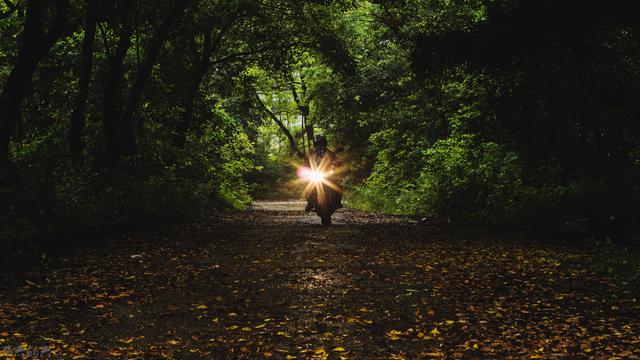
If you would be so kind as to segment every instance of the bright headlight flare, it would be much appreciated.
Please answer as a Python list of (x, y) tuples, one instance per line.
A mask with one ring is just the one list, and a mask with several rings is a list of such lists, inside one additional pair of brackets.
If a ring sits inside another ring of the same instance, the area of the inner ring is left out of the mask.
[(326, 164), (316, 165), (312, 159), (310, 166), (297, 166), (297, 174), (299, 181), (306, 182), (306, 184), (304, 192), (305, 196), (314, 189), (320, 194), (324, 192), (325, 186), (339, 193), (343, 191), (338, 185), (333, 183), (328, 177), (333, 176), (335, 172), (334, 169), (329, 169), (326, 173), (323, 169), (327, 168)]
[(307, 179), (312, 171), (309, 167), (299, 167), (297, 171), (297, 174), (299, 178), (303, 179)]
[(300, 167), (297, 172), (299, 177), (307, 181), (314, 182), (322, 182), (325, 178), (325, 174), (321, 171), (317, 169), (313, 169), (306, 167)]
[(319, 171), (312, 171), (308, 174), (308, 178), (312, 181), (317, 182), (321, 182), (325, 177), (323, 173)]

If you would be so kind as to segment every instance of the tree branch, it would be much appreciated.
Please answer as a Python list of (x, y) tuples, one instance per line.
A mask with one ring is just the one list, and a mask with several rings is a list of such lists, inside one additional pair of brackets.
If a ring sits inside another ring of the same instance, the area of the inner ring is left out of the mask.
[(18, 4), (14, 4), (12, 3), (8, 0), (3, 0), (3, 1), (6, 5), (8, 8), (8, 10), (4, 13), (0, 14), (0, 20), (2, 20), (11, 16), (18, 8), (19, 7)]
[(254, 88), (253, 92), (256, 99), (256, 102), (262, 110), (268, 114), (270, 118), (274, 121), (286, 136), (290, 144), (291, 148), (298, 157), (304, 158), (304, 154), (299, 150), (294, 138), (292, 134), (282, 122), (268, 107), (262, 100), (256, 90)]
[(277, 46), (273, 46), (265, 47), (250, 51), (234, 53), (218, 59), (212, 61), (212, 64), (223, 63), (232, 60), (235, 58), (242, 58), (246, 56), (254, 55), (262, 53), (268, 51), (273, 50), (288, 49), (294, 46), (298, 46), (303, 45), (307, 47), (308, 43), (293, 42)]
[[(309, 114), (309, 108), (307, 104), (304, 104), (302, 100), (299, 95), (295, 86), (295, 80), (291, 74), (290, 73), (290, 77), (289, 88), (293, 96), (295, 102), (302, 116), (306, 118)], [(304, 84), (304, 80), (303, 82), (301, 78), (303, 92), (306, 92), (306, 87)]]

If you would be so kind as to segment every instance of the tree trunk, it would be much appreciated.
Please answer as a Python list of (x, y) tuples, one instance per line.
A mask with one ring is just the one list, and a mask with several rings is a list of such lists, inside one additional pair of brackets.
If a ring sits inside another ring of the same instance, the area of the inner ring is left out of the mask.
[[(299, 95), (295, 86), (295, 80), (292, 74), (289, 74), (290, 78), (290, 89), (297, 107), (300, 112), (302, 119), (302, 125), (303, 151), (309, 154), (312, 152), (309, 144), (313, 139), (314, 136), (313, 131), (313, 126), (309, 125), (307, 121), (310, 111), (309, 105), (307, 99), (307, 89), (306, 84), (304, 78), (302, 74), (300, 74), (300, 78), (302, 94), (302, 99)], [(305, 138), (305, 133), (306, 135), (306, 141)]]
[(204, 37), (204, 42), (200, 62), (196, 67), (192, 74), (192, 77), (188, 85), (187, 92), (182, 103), (183, 111), (182, 117), (176, 128), (174, 136), (174, 146), (180, 149), (184, 147), (186, 140), (186, 134), (192, 121), (194, 103), (200, 85), (208, 67), (210, 58), (212, 51), (212, 40), (211, 33), (209, 30)]
[(86, 12), (85, 23), (84, 36), (79, 73), (79, 84), (78, 93), (70, 121), (69, 144), (72, 160), (77, 164), (82, 164), (82, 154), (83, 146), (82, 135), (85, 123), (85, 112), (93, 61), (94, 43), (97, 19), (97, 0), (86, 0), (85, 5)]
[(43, 29), (47, 0), (31, 0), (27, 2), (26, 16), (23, 33), (16, 63), (6, 80), (0, 99), (0, 111), (3, 115), (0, 119), (0, 167), (7, 166), (9, 159), (9, 147), (11, 135), (20, 118), (21, 106), (29, 88), (34, 73), (38, 64), (46, 55), (54, 44), (64, 35), (67, 25), (67, 12), (69, 5), (69, 0), (61, 0), (57, 2), (56, 14), (50, 29), (46, 33)]
[(236, 20), (234, 18), (221, 28), (216, 37), (215, 41), (212, 41), (211, 30), (205, 33), (202, 53), (198, 65), (192, 73), (192, 77), (188, 86), (187, 93), (182, 104), (183, 108), (183, 114), (181, 120), (178, 124), (174, 136), (174, 145), (178, 148), (182, 149), (186, 141), (186, 135), (192, 122), (193, 114), (193, 109), (198, 90), (207, 72), (211, 65), (211, 54), (219, 47), (224, 35)]
[(132, 25), (130, 15), (130, 1), (125, 1), (122, 10), (122, 26), (117, 46), (113, 54), (108, 62), (109, 64), (108, 70), (105, 74), (103, 90), (103, 121), (105, 137), (106, 163), (109, 168), (113, 168), (119, 159), (119, 155), (116, 141), (119, 124), (118, 123), (122, 109), (122, 100), (121, 93), (125, 82), (124, 75), (124, 59), (131, 44)]
[(134, 129), (133, 115), (140, 99), (145, 86), (148, 81), (161, 49), (163, 43), (170, 31), (172, 24), (180, 18), (183, 13), (179, 10), (183, 2), (174, 2), (151, 41), (149, 46), (146, 52), (141, 66), (135, 81), (130, 92), (123, 112), (122, 113), (117, 137), (119, 148), (119, 155), (131, 155), (135, 153), (136, 149), (136, 141)]

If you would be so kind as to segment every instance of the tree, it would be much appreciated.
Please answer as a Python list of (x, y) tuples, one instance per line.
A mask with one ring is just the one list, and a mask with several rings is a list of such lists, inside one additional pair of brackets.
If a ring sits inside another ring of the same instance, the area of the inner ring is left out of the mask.
[(85, 113), (93, 62), (94, 42), (97, 23), (98, 11), (97, 0), (85, 0), (85, 14), (84, 37), (82, 49), (81, 62), (79, 68), (79, 80), (78, 93), (73, 111), (71, 115), (69, 135), (69, 147), (72, 157), (76, 163), (81, 163), (83, 146), (82, 138), (82, 134), (85, 124)]
[[(21, 105), (27, 93), (33, 75), (39, 62), (45, 57), (53, 45), (69, 31), (69, 0), (56, 1), (56, 7), (43, 0), (32, 0), (27, 3), (26, 14), (21, 41), (16, 63), (12, 69), (5, 83), (0, 96), (0, 108), (5, 115), (0, 120), (0, 166), (6, 165), (9, 160), (9, 146), (10, 138), (16, 124), (20, 119)], [(49, 27), (45, 27), (47, 23), (51, 23)], [(49, 22), (49, 17), (54, 18)]]

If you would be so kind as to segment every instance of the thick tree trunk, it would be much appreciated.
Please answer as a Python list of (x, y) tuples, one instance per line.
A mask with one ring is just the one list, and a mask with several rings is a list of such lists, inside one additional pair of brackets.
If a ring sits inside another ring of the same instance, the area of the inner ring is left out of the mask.
[(200, 85), (208, 67), (210, 57), (212, 50), (212, 40), (211, 33), (210, 31), (205, 34), (203, 48), (199, 65), (195, 69), (192, 74), (192, 77), (188, 85), (187, 93), (182, 104), (183, 112), (181, 120), (178, 124), (174, 136), (174, 146), (180, 149), (184, 147), (186, 140), (186, 134), (192, 121), (194, 103)]
[(9, 160), (9, 147), (11, 135), (16, 125), (20, 120), (21, 105), (31, 84), (32, 77), (40, 61), (44, 58), (51, 48), (65, 33), (67, 22), (67, 12), (69, 5), (69, 0), (61, 0), (57, 2), (56, 14), (50, 29), (46, 33), (43, 27), (47, 2), (44, 0), (29, 0), (27, 4), (26, 15), (23, 33), (16, 63), (12, 69), (7, 79), (0, 98), (0, 111), (3, 115), (0, 119), (0, 167), (5, 166)]
[(219, 31), (214, 42), (212, 39), (211, 31), (205, 32), (203, 48), (198, 66), (194, 69), (189, 85), (188, 83), (187, 93), (182, 104), (183, 108), (183, 112), (181, 120), (178, 124), (174, 136), (174, 146), (180, 149), (184, 147), (186, 140), (186, 135), (191, 125), (193, 117), (193, 109), (198, 90), (205, 76), (211, 65), (211, 54), (219, 47), (223, 37), (226, 32), (232, 25), (234, 21), (233, 19)]
[(122, 11), (122, 26), (118, 43), (114, 52), (108, 62), (109, 64), (108, 70), (105, 74), (103, 93), (103, 120), (105, 140), (106, 160), (108, 167), (113, 168), (119, 159), (118, 147), (116, 142), (120, 116), (122, 109), (122, 100), (121, 93), (125, 82), (124, 75), (124, 59), (131, 44), (132, 27), (130, 13), (130, 2), (126, 1)]
[(70, 152), (73, 160), (76, 164), (82, 164), (82, 154), (83, 146), (82, 135), (85, 123), (85, 112), (93, 61), (94, 43), (97, 19), (97, 0), (86, 0), (85, 5), (86, 10), (84, 36), (79, 73), (79, 84), (78, 93), (70, 120), (69, 143)]
[(183, 12), (179, 11), (182, 2), (175, 1), (160, 25), (150, 43), (135, 81), (127, 99), (126, 105), (122, 113), (117, 137), (120, 155), (131, 155), (135, 153), (136, 149), (136, 141), (134, 127), (133, 115), (140, 99), (145, 86), (149, 78), (154, 65), (155, 65), (163, 43), (170, 31), (172, 24), (180, 18)]

